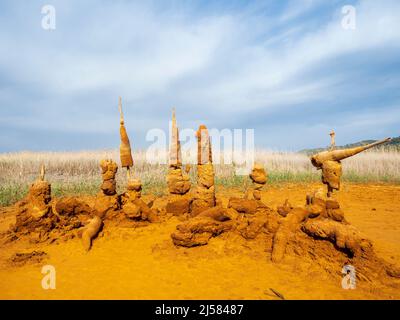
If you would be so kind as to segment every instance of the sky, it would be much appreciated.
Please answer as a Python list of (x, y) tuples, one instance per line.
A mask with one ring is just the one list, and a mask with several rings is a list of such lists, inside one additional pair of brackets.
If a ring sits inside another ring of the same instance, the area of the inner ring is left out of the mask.
[[(196, 128), (203, 123), (214, 129), (254, 129), (256, 147), (290, 151), (329, 145), (329, 131), (335, 129), (337, 145), (400, 135), (400, 0), (331, 1), (317, 0), (259, 1), (160, 1), (84, 1), (67, 0), (26, 1), (0, 1), (0, 153), (27, 150), (40, 151), (113, 149), (119, 146), (119, 131), (118, 96), (122, 97), (126, 125), (133, 148), (145, 148), (152, 142), (146, 141), (146, 134), (153, 128), (168, 130), (172, 107), (176, 108), (179, 128)], [(42, 28), (42, 21), (47, 15), (41, 10), (47, 4), (55, 8), (55, 29), (50, 30)], [(343, 28), (343, 19), (349, 16), (341, 10), (347, 5), (355, 7), (355, 28)]]

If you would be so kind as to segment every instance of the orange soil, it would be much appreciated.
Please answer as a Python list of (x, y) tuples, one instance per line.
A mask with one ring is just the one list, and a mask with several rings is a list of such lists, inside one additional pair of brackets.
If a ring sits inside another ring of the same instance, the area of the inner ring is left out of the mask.
[[(166, 222), (135, 228), (107, 227), (96, 240), (90, 252), (85, 253), (79, 238), (57, 244), (32, 245), (22, 241), (2, 245), (0, 252), (0, 299), (217, 299), (278, 299), (268, 288), (272, 288), (284, 295), (286, 299), (400, 299), (400, 279), (392, 278), (387, 284), (358, 281), (356, 290), (344, 290), (341, 286), (340, 270), (335, 274), (329, 274), (307, 259), (292, 259), (289, 255), (281, 264), (273, 264), (265, 251), (267, 246), (261, 241), (253, 240), (248, 241), (228, 233), (212, 239), (207, 246), (192, 248), (178, 248), (173, 245), (170, 236), (180, 221), (174, 217)], [(344, 184), (338, 196), (347, 220), (372, 240), (377, 254), (388, 262), (400, 265), (400, 186), (376, 185), (360, 185)], [(288, 198), (292, 205), (304, 205), (306, 192), (321, 186), (316, 185), (288, 185), (272, 188), (262, 192), (262, 201), (274, 209)], [(8, 259), (16, 252), (30, 252), (34, 250), (45, 251), (49, 257), (40, 263), (30, 263), (17, 267), (9, 264)], [(52, 264), (56, 269), (56, 290), (44, 290), (41, 286), (41, 267), (46, 264)], [(6, 230), (16, 217), (6, 209), (0, 209), (0, 232)], [(229, 197), (242, 195), (239, 191), (218, 188), (217, 196), (226, 205)]]

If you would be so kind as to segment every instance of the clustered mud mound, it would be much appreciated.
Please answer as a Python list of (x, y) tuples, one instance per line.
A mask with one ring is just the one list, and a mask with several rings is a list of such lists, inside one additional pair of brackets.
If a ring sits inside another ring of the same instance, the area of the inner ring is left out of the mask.
[(77, 237), (81, 237), (84, 250), (89, 250), (92, 245), (92, 241), (106, 224), (129, 225), (134, 226), (141, 222), (156, 222), (159, 216), (158, 212), (141, 199), (141, 185), (138, 181), (133, 179), (129, 181), (127, 191), (122, 194), (117, 194), (116, 190), (115, 175), (117, 171), (117, 165), (111, 160), (103, 160), (100, 164), (103, 180), (99, 193), (93, 197), (65, 197), (51, 199), (51, 185), (47, 182), (40, 179), (31, 185), (28, 195), (14, 206), (16, 214), (16, 222), (5, 235), (7, 241), (14, 241), (20, 239), (28, 240), (33, 243), (50, 242), (67, 240)]
[[(322, 168), (322, 181), (328, 186), (328, 191), (325, 195), (322, 189), (314, 191), (307, 195), (304, 207), (292, 207), (288, 200), (275, 210), (266, 206), (261, 200), (261, 190), (267, 181), (267, 175), (262, 165), (256, 163), (249, 176), (253, 184), (252, 189), (242, 198), (231, 198), (226, 209), (219, 205), (209, 208), (196, 208), (195, 214), (186, 221), (177, 226), (176, 230), (171, 236), (176, 246), (190, 247), (207, 244), (211, 238), (227, 232), (236, 233), (248, 240), (254, 239), (262, 234), (265, 241), (272, 263), (281, 263), (287, 254), (293, 257), (309, 257), (326, 270), (335, 273), (344, 265), (350, 264), (356, 267), (358, 271), (358, 277), (365, 280), (378, 279), (382, 276), (400, 277), (400, 269), (378, 258), (374, 252), (372, 243), (354, 227), (348, 223), (337, 199), (333, 198), (333, 190), (339, 190), (341, 166), (340, 160), (390, 140), (390, 138), (370, 145), (352, 149), (334, 150), (334, 146), (328, 151), (315, 155), (311, 159), (313, 164)], [(199, 164), (211, 154), (210, 147), (203, 148), (199, 139)], [(199, 174), (198, 180), (202, 180)], [(205, 157), (200, 154), (206, 153)]]
[[(166, 177), (169, 195), (148, 201), (144, 201), (141, 195), (142, 185), (139, 179), (132, 178), (129, 169), (133, 164), (128, 137), (125, 130), (121, 129), (121, 158), (122, 166), (128, 168), (128, 178), (127, 190), (121, 194), (117, 193), (115, 176), (119, 167), (113, 160), (104, 160), (100, 163), (102, 182), (99, 193), (93, 197), (67, 197), (51, 199), (51, 185), (44, 180), (44, 167), (40, 179), (31, 185), (27, 197), (15, 205), (16, 222), (6, 234), (6, 241), (25, 239), (33, 242), (56, 241), (80, 237), (84, 250), (89, 250), (99, 232), (110, 224), (128, 227), (144, 226), (150, 223), (161, 222), (173, 215), (178, 216), (181, 221), (171, 235), (174, 245), (188, 248), (208, 244), (211, 238), (224, 234), (235, 234), (246, 240), (252, 240), (261, 237), (265, 244), (268, 258), (274, 263), (282, 263), (287, 257), (303, 259), (307, 256), (327, 271), (336, 273), (345, 264), (356, 266), (358, 278), (368, 281), (379, 279), (383, 276), (400, 277), (400, 270), (395, 265), (390, 265), (374, 254), (372, 242), (347, 222), (338, 200), (333, 197), (332, 190), (339, 189), (340, 175), (336, 175), (335, 181), (327, 172), (334, 166), (326, 162), (334, 162), (341, 167), (340, 160), (369, 148), (373, 145), (351, 150), (333, 150), (315, 155), (311, 158), (313, 164), (323, 169), (323, 181), (328, 183), (328, 194), (321, 189), (313, 191), (305, 196), (305, 204), (301, 207), (293, 207), (288, 200), (277, 208), (270, 208), (261, 201), (261, 190), (269, 179), (262, 164), (255, 164), (248, 177), (252, 182), (251, 190), (241, 198), (230, 198), (226, 208), (216, 200), (210, 138), (206, 127), (201, 125), (197, 133), (198, 145), (197, 186), (192, 192), (187, 170), (183, 170), (178, 130), (174, 112), (173, 116), (169, 171)], [(122, 108), (121, 113), (121, 128), (123, 127)]]

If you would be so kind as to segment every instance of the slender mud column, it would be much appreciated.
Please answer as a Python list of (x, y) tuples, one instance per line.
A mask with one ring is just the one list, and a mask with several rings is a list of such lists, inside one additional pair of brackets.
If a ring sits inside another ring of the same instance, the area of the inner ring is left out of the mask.
[(182, 195), (186, 194), (190, 189), (191, 186), (189, 177), (187, 173), (182, 170), (182, 166), (181, 149), (179, 138), (179, 133), (176, 121), (175, 110), (173, 110), (172, 123), (172, 127), (170, 147), (169, 154), (169, 169), (167, 177), (167, 182), (169, 193), (173, 195), (175, 194)]
[(335, 133), (333, 129), (330, 134), (331, 140), (330, 150), (332, 151), (333, 150), (336, 148)]
[(152, 211), (146, 203), (141, 199), (142, 183), (140, 179), (133, 176), (131, 169), (134, 165), (130, 141), (125, 127), (124, 114), (123, 116), (121, 97), (119, 99), (120, 125), (120, 137), (121, 141), (120, 148), (120, 154), (121, 166), (127, 169), (127, 191), (120, 196), (120, 204), (122, 216), (118, 216), (118, 219), (124, 219), (126, 218), (131, 221), (142, 221), (146, 220), (152, 222), (157, 220), (156, 214)]
[(175, 215), (182, 215), (190, 213), (191, 198), (188, 194), (191, 187), (190, 179), (188, 173), (182, 169), (182, 162), (181, 149), (179, 137), (179, 132), (176, 120), (175, 110), (173, 110), (171, 132), (169, 155), (169, 167), (166, 179), (169, 193), (169, 197), (166, 209), (167, 213), (171, 213)]
[(214, 169), (212, 161), (212, 154), (211, 143), (207, 127), (205, 125), (201, 125), (198, 130), (196, 134), (198, 141), (198, 154), (197, 177), (197, 187), (192, 205), (192, 215), (196, 215), (201, 212), (216, 205), (215, 190), (214, 173)]
[(267, 174), (262, 164), (255, 164), (249, 176), (252, 181), (252, 194), (254, 199), (257, 200), (261, 200), (261, 191), (267, 181)]
[(121, 96), (119, 97), (119, 101), (120, 123), (120, 137), (121, 141), (120, 148), (120, 154), (121, 166), (127, 169), (127, 188), (131, 199), (133, 200), (141, 197), (142, 184), (139, 178), (133, 178), (131, 174), (131, 167), (133, 167), (133, 160), (130, 142), (125, 126), (124, 115), (123, 116)]
[(124, 123), (124, 117), (122, 109), (122, 100), (120, 96), (119, 98), (119, 106), (118, 104), (120, 115), (120, 137), (121, 141), (120, 148), (120, 155), (121, 165), (123, 168), (127, 168), (127, 171), (128, 181), (130, 177), (130, 168), (133, 167), (133, 160), (131, 152), (131, 147), (130, 142)]

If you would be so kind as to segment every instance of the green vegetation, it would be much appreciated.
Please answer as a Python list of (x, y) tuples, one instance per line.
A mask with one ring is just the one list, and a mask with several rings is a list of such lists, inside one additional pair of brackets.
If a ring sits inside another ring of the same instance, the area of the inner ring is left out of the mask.
[[(118, 161), (119, 156), (118, 151), (97, 151), (99, 152), (41, 153), (28, 153), (0, 154), (0, 206), (7, 206), (20, 200), (26, 195), (30, 184), (37, 179), (41, 164), (46, 164), (46, 178), (52, 185), (52, 192), (54, 196), (83, 195), (94, 195), (98, 193), (101, 182), (99, 165), (100, 159), (106, 158)], [(377, 183), (400, 184), (400, 152), (382, 149), (369, 151), (360, 154), (343, 161), (343, 181), (354, 183)], [(281, 185), (287, 183), (310, 183), (319, 182), (322, 174), (312, 166), (307, 155), (299, 153), (275, 152), (264, 150), (257, 150), (255, 154), (255, 161), (264, 164), (269, 176), (268, 185)], [(158, 196), (165, 194), (167, 188), (165, 178), (168, 169), (167, 165), (155, 164), (148, 164), (144, 152), (138, 152), (133, 155), (135, 159), (134, 176), (140, 178), (143, 184), (143, 194), (151, 194)], [(235, 173), (235, 167), (227, 164), (221, 165), (215, 164), (216, 187), (235, 188), (245, 191), (251, 183), (247, 176), (240, 176)], [(117, 177), (118, 192), (122, 193), (126, 188), (126, 170), (118, 170)], [(196, 183), (196, 166), (192, 166), (190, 174), (193, 187)]]

